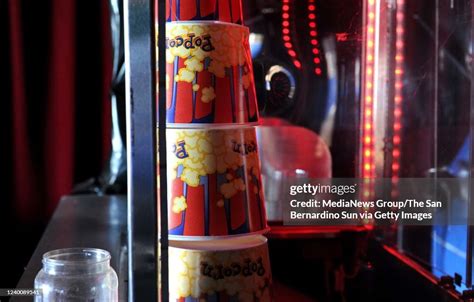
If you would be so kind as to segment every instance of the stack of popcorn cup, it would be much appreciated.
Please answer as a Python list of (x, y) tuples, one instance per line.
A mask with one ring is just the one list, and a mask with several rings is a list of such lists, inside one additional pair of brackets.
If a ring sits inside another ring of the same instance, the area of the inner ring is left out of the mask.
[(266, 237), (261, 236), (268, 230), (266, 218), (255, 128), (258, 122), (258, 111), (249, 42), (249, 29), (242, 25), (241, 0), (169, 0), (167, 4), (166, 49), (167, 72), (166, 79), (167, 98), (166, 113), (168, 198), (170, 290), (170, 301), (240, 301), (244, 302), (271, 301), (271, 275)]

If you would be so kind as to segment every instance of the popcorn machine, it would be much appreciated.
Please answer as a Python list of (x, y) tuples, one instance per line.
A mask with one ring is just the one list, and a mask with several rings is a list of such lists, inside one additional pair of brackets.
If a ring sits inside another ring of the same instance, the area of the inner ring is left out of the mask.
[[(471, 179), (473, 140), (472, 87), (473, 3), (469, 0), (273, 0), (240, 1), (146, 1), (128, 0), (125, 4), (128, 73), (129, 207), (129, 296), (136, 301), (155, 300), (161, 295), (168, 298), (168, 264), (168, 247), (177, 236), (215, 236), (264, 233), (268, 237), (274, 301), (397, 301), (402, 299), (415, 301), (470, 298), (472, 283), (473, 211), (470, 185), (438, 192), (453, 197), (449, 210), (464, 215), (465, 223), (461, 225), (406, 226), (399, 225), (338, 227), (318, 226), (285, 226), (282, 221), (283, 186), (291, 182), (317, 178), (334, 179), (340, 178), (387, 179), (390, 185), (381, 193), (396, 197), (400, 178)], [(209, 222), (219, 215), (202, 222), (192, 207), (197, 203), (185, 194), (198, 194), (196, 190), (208, 192), (212, 208), (199, 209), (200, 213), (221, 213), (229, 219), (230, 210), (249, 213), (248, 224), (235, 223), (224, 230)], [(240, 155), (234, 168), (213, 166), (213, 161), (200, 169), (186, 166), (187, 156), (196, 156), (191, 165), (205, 162), (206, 152), (187, 154), (208, 148), (214, 155), (220, 144), (237, 150)], [(420, 285), (417, 293), (402, 294), (394, 285), (396, 275)], [(179, 47), (181, 35), (185, 32), (190, 48), (198, 47), (197, 55)], [(210, 145), (197, 146), (189, 134), (198, 131), (200, 138), (211, 141)], [(252, 191), (241, 199), (245, 208), (238, 209), (234, 194)], [(377, 188), (367, 186), (362, 193), (374, 196), (380, 193)], [(228, 141), (219, 138), (219, 131), (233, 132)], [(256, 167), (259, 158), (247, 156), (256, 152), (260, 158), (260, 172)], [(216, 252), (211, 244), (206, 247), (206, 253)], [(170, 179), (179, 178), (180, 183), (170, 185)], [(264, 207), (270, 230), (262, 216)], [(216, 185), (224, 191), (208, 191)], [(216, 20), (224, 30), (214, 29)], [(183, 218), (184, 211), (194, 219)], [(166, 172), (174, 166), (176, 174)], [(286, 263), (290, 256), (294, 265)], [(260, 188), (260, 173), (264, 182)]]

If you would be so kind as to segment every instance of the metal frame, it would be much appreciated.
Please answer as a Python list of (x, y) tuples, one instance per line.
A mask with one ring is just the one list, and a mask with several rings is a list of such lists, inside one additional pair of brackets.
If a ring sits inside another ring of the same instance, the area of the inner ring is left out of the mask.
[[(156, 60), (155, 47), (154, 0), (124, 0), (125, 61), (126, 67), (127, 151), (128, 177), (128, 243), (129, 279), (128, 296), (130, 301), (158, 301), (158, 230), (157, 187), (156, 126)], [(164, 205), (166, 210), (166, 201)]]

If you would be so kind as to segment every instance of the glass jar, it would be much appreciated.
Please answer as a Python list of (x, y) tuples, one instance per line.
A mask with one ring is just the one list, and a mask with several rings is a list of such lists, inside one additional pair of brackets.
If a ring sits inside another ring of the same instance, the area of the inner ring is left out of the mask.
[(35, 301), (40, 302), (65, 301), (80, 301), (111, 302), (118, 301), (118, 279), (116, 274), (110, 265), (111, 254), (105, 250), (90, 248), (69, 248), (51, 251), (43, 255), (43, 268), (37, 275), (35, 281), (35, 289), (39, 290), (40, 294), (36, 296)]

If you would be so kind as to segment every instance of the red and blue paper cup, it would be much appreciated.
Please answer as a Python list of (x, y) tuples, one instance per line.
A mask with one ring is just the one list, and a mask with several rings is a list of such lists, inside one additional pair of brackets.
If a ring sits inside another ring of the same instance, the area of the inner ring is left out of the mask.
[(166, 82), (167, 96), (167, 127), (180, 127), (184, 123), (186, 127), (201, 126), (205, 124), (237, 124), (246, 125), (258, 122), (258, 111), (250, 50), (248, 38), (249, 32), (248, 28), (239, 25), (217, 22), (172, 22), (166, 25), (166, 50), (167, 72)]
[(170, 240), (207, 240), (212, 238), (265, 233), (267, 228), (265, 208), (257, 147), (255, 127), (231, 129), (167, 129), (168, 158), (168, 216)]

